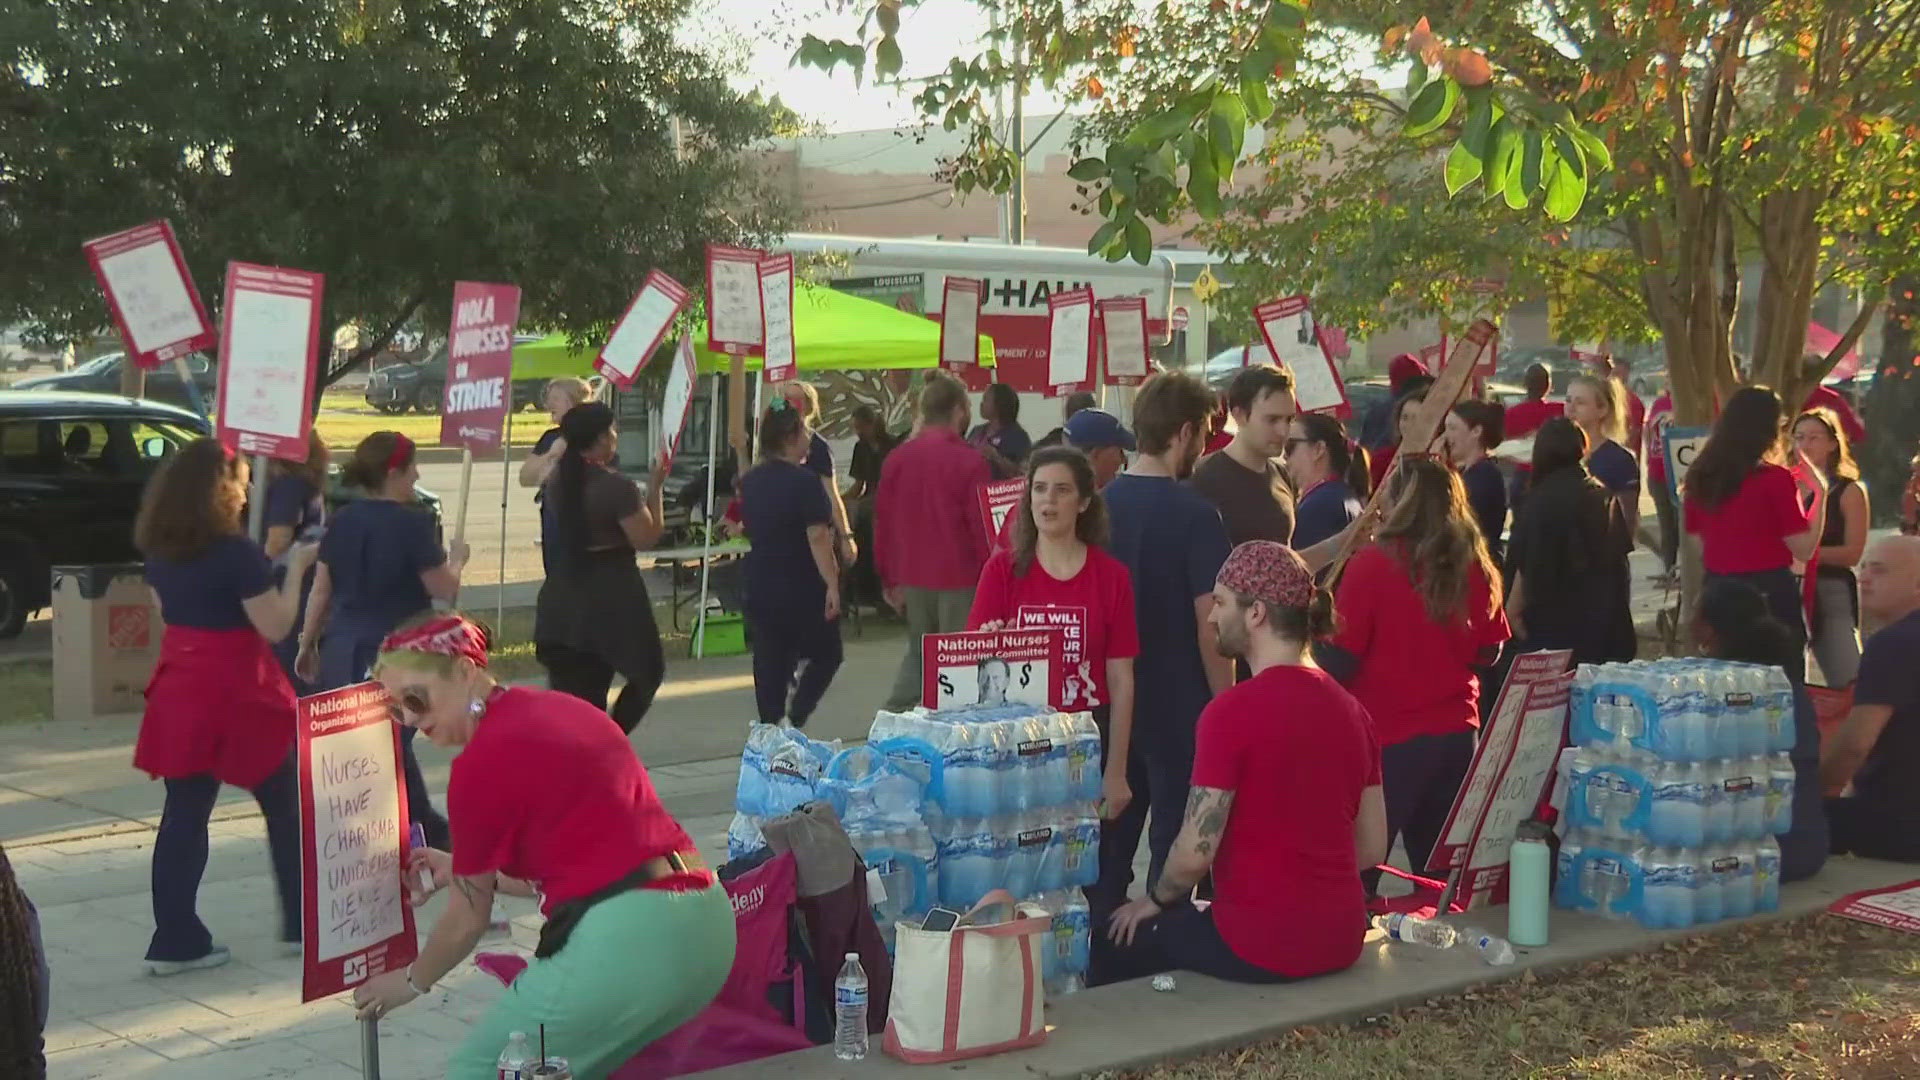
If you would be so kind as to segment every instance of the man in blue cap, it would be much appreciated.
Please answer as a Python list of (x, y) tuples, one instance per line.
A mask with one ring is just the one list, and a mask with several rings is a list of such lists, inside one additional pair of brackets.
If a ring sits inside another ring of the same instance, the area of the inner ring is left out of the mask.
[(1127, 464), (1127, 454), (1136, 450), (1136, 440), (1113, 414), (1097, 408), (1087, 408), (1076, 412), (1067, 420), (1063, 429), (1067, 443), (1085, 453), (1094, 469), (1097, 487), (1104, 488)]

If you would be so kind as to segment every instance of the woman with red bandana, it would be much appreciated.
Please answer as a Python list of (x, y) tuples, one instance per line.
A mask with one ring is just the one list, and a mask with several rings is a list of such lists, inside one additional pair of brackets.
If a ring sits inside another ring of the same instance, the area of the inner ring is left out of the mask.
[[(321, 543), (296, 663), (297, 674), (320, 691), (367, 681), (382, 640), (405, 621), (431, 609), (434, 600), (450, 602), (457, 593), (468, 552), (464, 544), (449, 554), (438, 541), (434, 518), (415, 503), (418, 474), (413, 441), (396, 432), (375, 432), (361, 441), (343, 470), (343, 480), (367, 496), (349, 503), (334, 516)], [(433, 807), (415, 755), (410, 729), (402, 740), (409, 809), (433, 846), (447, 845), (447, 822)]]
[(718, 994), (735, 958), (735, 928), (730, 900), (701, 862), (687, 833), (662, 806), (626, 736), (606, 713), (569, 694), (525, 687), (502, 687), (488, 674), (485, 631), (462, 617), (451, 615), (416, 620), (381, 644), (374, 674), (391, 695), (397, 721), (455, 753), (447, 798), (455, 842), (453, 854), (431, 848), (415, 853), (404, 879), (415, 905), (431, 896), (416, 891), (419, 868), (431, 869), (434, 893), (452, 886), (448, 903), (410, 966), (373, 977), (353, 994), (362, 1018), (378, 1018), (414, 1000), (463, 963), (489, 926), (495, 893), (538, 898), (546, 918), (534, 959), (476, 1023), (449, 1063), (446, 1075), (462, 1080), (492, 1078), (499, 1049), (513, 1033), (543, 1030), (548, 1045), (559, 1047), (579, 1080), (597, 1080), (694, 1016)]
[(248, 490), (248, 464), (213, 439), (199, 439), (161, 466), (146, 488), (135, 526), (135, 544), (145, 557), (145, 574), (166, 625), (161, 656), (146, 691), (146, 700), (133, 765), (165, 783), (166, 799), (152, 854), (152, 904), (156, 928), (146, 955), (149, 972), (159, 977), (224, 964), (230, 956), (196, 915), (197, 892), (209, 854), (208, 821), (222, 783), (250, 789), (263, 811), (281, 905), (283, 942), (300, 940), (298, 823), (295, 780), (290, 754), (295, 739), (295, 698), (270, 644), (285, 637), (295, 622), (302, 578), (315, 557), (315, 545), (295, 542), (285, 553), (286, 575), (276, 588), (273, 568), (261, 548), (246, 536), (240, 519)]

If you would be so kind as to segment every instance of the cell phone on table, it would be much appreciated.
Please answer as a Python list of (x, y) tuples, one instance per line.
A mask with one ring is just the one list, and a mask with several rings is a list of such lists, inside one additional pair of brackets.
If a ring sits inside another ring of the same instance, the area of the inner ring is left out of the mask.
[(935, 932), (949, 932), (954, 929), (961, 917), (958, 912), (946, 908), (935, 907), (930, 910), (923, 920), (921, 930)]

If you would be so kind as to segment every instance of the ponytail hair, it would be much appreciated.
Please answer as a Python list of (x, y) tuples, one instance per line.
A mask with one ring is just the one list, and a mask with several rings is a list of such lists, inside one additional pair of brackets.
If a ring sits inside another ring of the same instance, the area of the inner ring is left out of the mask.
[(351, 457), (342, 467), (343, 482), (372, 494), (378, 491), (392, 473), (412, 465), (415, 458), (415, 446), (411, 439), (401, 433), (392, 431), (376, 431), (363, 438), (356, 447)]
[(555, 504), (555, 531), (563, 557), (571, 560), (585, 557), (588, 545), (588, 533), (584, 499), (588, 465), (584, 453), (599, 442), (613, 426), (614, 416), (608, 405), (595, 401), (576, 405), (564, 414), (559, 426), (566, 447), (555, 468), (550, 495)]
[(1358, 499), (1365, 500), (1370, 495), (1371, 478), (1367, 451), (1349, 438), (1342, 421), (1323, 413), (1300, 413), (1295, 418), (1309, 440), (1326, 447), (1330, 469), (1344, 481)]

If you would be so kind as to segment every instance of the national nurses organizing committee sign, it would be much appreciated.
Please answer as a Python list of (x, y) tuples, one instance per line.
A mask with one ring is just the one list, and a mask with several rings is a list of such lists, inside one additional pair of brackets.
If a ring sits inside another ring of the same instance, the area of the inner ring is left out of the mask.
[(201, 298), (194, 287), (182, 253), (169, 222), (158, 220), (85, 242), (82, 249), (105, 295), (115, 324), (129, 355), (144, 369), (214, 345), (217, 337)]
[(300, 699), (298, 707), (298, 775), (300, 794), (302, 864), (303, 1000), (310, 1001), (349, 989), (380, 973), (405, 967), (417, 957), (414, 915), (402, 889), (402, 877), (409, 853), (406, 796), (401, 772), (399, 730), (391, 720), (389, 697), (379, 683), (367, 682)]
[(462, 446), (476, 453), (498, 449), (504, 442), (507, 416), (511, 406), (512, 353), (520, 296), (517, 286), (463, 281), (455, 283), (440, 436), (441, 446)]
[(315, 371), (321, 337), (320, 306), (325, 280), (319, 273), (236, 262), (229, 263), (223, 308), (224, 332), (220, 342), (218, 386), (219, 400), (217, 436), (222, 443), (240, 453), (259, 454), (297, 462), (307, 461)]
[(1063, 633), (1056, 629), (1004, 629), (923, 636), (923, 704), (932, 709), (954, 709), (1020, 703), (1043, 708), (1062, 708), (1063, 682), (1066, 673)]

